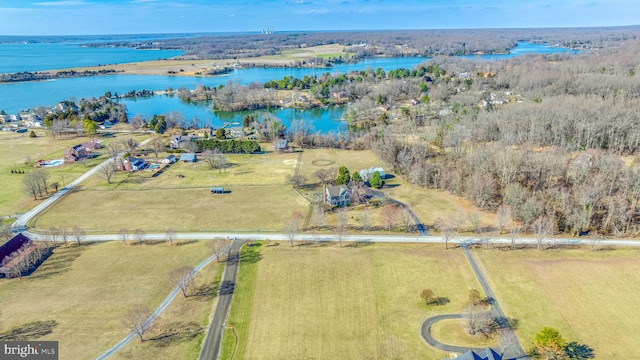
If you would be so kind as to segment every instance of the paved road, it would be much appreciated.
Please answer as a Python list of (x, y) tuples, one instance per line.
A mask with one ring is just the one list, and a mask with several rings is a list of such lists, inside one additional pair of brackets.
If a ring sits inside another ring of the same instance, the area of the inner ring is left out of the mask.
[(434, 338), (433, 337), (430, 332), (431, 326), (435, 323), (442, 320), (455, 319), (461, 319), (465, 318), (465, 314), (446, 314), (442, 315), (439, 315), (429, 318), (423, 322), (421, 330), (421, 335), (424, 340), (431, 346), (440, 350), (448, 352), (457, 353), (463, 353), (472, 350), (478, 351), (483, 349), (480, 348), (471, 348), (451, 345), (442, 343)]
[(491, 299), (491, 304), (490, 315), (498, 324), (500, 326), (501, 350), (505, 358), (528, 359), (516, 336), (495, 295), (488, 283), (484, 275), (480, 269), (471, 251), (468, 246), (463, 246), (462, 249), (474, 272), (487, 298)]
[[(182, 291), (177, 285), (172, 291), (145, 321), (148, 324), (152, 324), (155, 320), (168, 306), (175, 298), (178, 294), (182, 294)], [(94, 359), (98, 360), (102, 360), (107, 358), (137, 337), (136, 333), (132, 332), (112, 347)], [(190, 278), (193, 276), (212, 261), (217, 258), (218, 254), (214, 254), (197, 265), (191, 273), (186, 276)], [(221, 249), (219, 253), (224, 253), (229, 248)]]
[[(476, 276), (487, 298), (491, 299), (491, 303), (490, 316), (497, 322), (500, 327), (500, 351), (506, 359), (528, 359), (507, 319), (486, 279), (480, 269), (468, 246), (463, 245), (462, 249)], [(481, 350), (481, 349), (456, 346), (442, 343), (433, 338), (430, 332), (431, 326), (436, 322), (447, 319), (458, 319), (465, 318), (465, 314), (447, 314), (431, 317), (424, 321), (421, 330), (421, 336), (429, 345), (441, 350), (449, 352), (463, 353), (470, 350)]]
[(245, 240), (237, 240), (232, 243), (225, 269), (222, 282), (219, 288), (219, 296), (213, 319), (212, 320), (203, 342), (200, 353), (199, 359), (204, 360), (213, 360), (217, 359), (220, 350), (224, 328), (229, 311), (232, 297), (235, 289), (235, 281), (240, 258), (239, 253), (240, 249)]
[[(114, 162), (114, 160), (110, 158), (91, 169), (63, 188), (43, 201), (31, 210), (23, 214), (12, 224), (11, 229), (14, 234), (25, 231), (28, 223), (41, 212), (59, 200), (81, 183), (98, 172), (102, 168)], [(140, 146), (144, 146), (151, 138), (140, 143)]]

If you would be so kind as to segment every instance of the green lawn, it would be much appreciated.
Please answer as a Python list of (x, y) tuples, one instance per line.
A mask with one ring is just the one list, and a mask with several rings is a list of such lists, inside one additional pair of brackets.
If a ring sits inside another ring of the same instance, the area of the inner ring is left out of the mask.
[[(419, 334), (420, 326), (425, 319), (436, 314), (460, 312), (465, 305), (469, 289), (479, 287), (462, 252), (439, 250), (441, 246), (374, 244), (340, 248), (336, 245), (291, 247), (282, 243), (264, 245), (259, 249), (260, 257), (252, 256), (257, 262), (241, 264), (228, 325), (235, 328), (240, 340), (234, 359), (282, 359), (286, 358), (325, 359), (345, 358), (352, 359), (440, 359), (448, 355), (426, 345)], [(448, 298), (450, 302), (442, 306), (427, 306), (420, 302), (419, 292), (430, 287), (436, 295)], [(225, 333), (222, 359), (230, 359), (235, 337), (229, 330)], [(255, 248), (246, 248), (243, 252), (256, 252)]]

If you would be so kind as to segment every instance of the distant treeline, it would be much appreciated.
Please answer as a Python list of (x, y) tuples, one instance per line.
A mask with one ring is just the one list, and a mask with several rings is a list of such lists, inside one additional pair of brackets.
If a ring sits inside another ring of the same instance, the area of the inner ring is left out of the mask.
[(417, 56), (506, 53), (519, 42), (545, 43), (557, 46), (586, 49), (597, 48), (607, 48), (625, 40), (634, 39), (640, 34), (640, 26), (625, 27), (540, 29), (409, 30), (385, 31), (325, 32), (293, 32), (269, 34), (239, 35), (223, 35), (168, 39), (140, 42), (103, 42), (85, 44), (91, 46), (173, 49), (185, 50), (187, 57), (206, 59), (228, 59), (276, 55), (287, 49), (332, 44), (348, 46), (346, 51), (357, 58), (376, 56)]
[(35, 81), (39, 81), (52, 79), (76, 77), (91, 76), (110, 74), (114, 74), (118, 72), (113, 69), (106, 69), (95, 71), (86, 70), (81, 72), (72, 70), (60, 71), (55, 73), (43, 72), (25, 72), (6, 74), (0, 74), (0, 82), (12, 82)]

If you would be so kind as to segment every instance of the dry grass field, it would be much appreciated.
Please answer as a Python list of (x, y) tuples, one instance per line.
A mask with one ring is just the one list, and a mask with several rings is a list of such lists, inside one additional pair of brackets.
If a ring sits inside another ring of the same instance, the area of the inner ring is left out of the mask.
[(168, 306), (164, 313), (157, 318), (143, 343), (133, 341), (112, 356), (113, 359), (197, 359), (209, 320), (209, 316), (215, 307), (216, 291), (221, 278), (224, 265), (213, 262), (201, 270), (196, 281), (196, 285), (187, 298), (180, 295)]
[(43, 230), (52, 227), (72, 229), (75, 225), (87, 230), (98, 230), (104, 233), (116, 233), (122, 228), (130, 230), (140, 229), (150, 232), (162, 232), (169, 228), (181, 231), (282, 231), (284, 224), (294, 211), (305, 213), (307, 205), (288, 185), (277, 186), (250, 186), (228, 187), (229, 193), (212, 195), (207, 187), (179, 189), (121, 190), (81, 190), (70, 194), (32, 222), (32, 226)]
[(443, 320), (436, 323), (431, 327), (431, 333), (435, 339), (446, 343), (474, 348), (481, 348), (492, 347), (498, 350), (499, 346), (499, 337), (495, 336), (491, 338), (487, 339), (483, 337), (476, 337), (468, 334), (467, 330), (465, 328), (465, 321), (460, 319), (451, 319), (449, 320)]
[[(61, 359), (88, 359), (96, 356), (113, 345), (128, 333), (121, 322), (123, 316), (134, 304), (143, 304), (152, 309), (158, 306), (172, 289), (167, 280), (168, 273), (176, 267), (184, 265), (195, 265), (205, 259), (209, 253), (204, 242), (191, 242), (178, 246), (169, 246), (165, 243), (146, 243), (142, 245), (123, 245), (120, 241), (79, 246), (59, 247), (31, 276), (20, 279), (0, 280), (0, 302), (2, 306), (2, 324), (0, 330), (0, 338), (7, 340), (11, 338), (59, 340)], [(166, 316), (159, 322), (162, 327), (178, 322), (195, 323), (201, 326), (211, 307), (211, 296), (205, 295), (189, 299), (177, 299)], [(203, 276), (196, 279), (199, 288), (209, 286), (221, 267), (214, 263), (208, 266)], [(167, 343), (169, 353), (188, 353), (193, 338), (178, 342), (174, 336), (175, 343)], [(165, 350), (148, 351), (158, 353)]]
[(502, 251), (497, 249), (488, 251), (478, 250), (476, 254), (507, 316), (518, 319), (520, 324), (516, 332), (524, 348), (530, 348), (536, 333), (544, 326), (557, 328), (567, 341), (575, 341), (593, 347), (597, 359), (625, 359), (636, 358), (640, 352), (637, 329), (640, 325), (640, 311), (637, 306), (637, 296), (640, 292), (640, 249), (608, 249), (592, 252), (587, 248), (539, 251), (532, 250)]
[[(461, 252), (440, 250), (440, 246), (373, 244), (340, 248), (336, 245), (290, 247), (283, 243), (278, 246), (271, 244), (261, 246), (258, 255), (255, 248), (245, 248), (242, 255), (249, 261), (241, 262), (239, 276), (228, 325), (235, 328), (240, 340), (233, 359), (418, 359), (440, 359), (448, 355), (426, 345), (419, 334), (421, 324), (427, 317), (441, 313), (455, 313), (461, 311), (467, 301), (468, 289), (480, 287)], [(436, 295), (448, 298), (451, 302), (442, 306), (427, 306), (420, 302), (419, 292), (430, 287)], [(229, 329), (225, 333), (222, 359), (229, 359), (234, 347), (234, 337)]]
[[(35, 130), (37, 138), (29, 138), (29, 132), (20, 134), (11, 132), (0, 132), (0, 147), (4, 151), (0, 163), (0, 182), (3, 186), (0, 196), (0, 215), (9, 215), (26, 211), (40, 202), (23, 193), (22, 174), (12, 174), (11, 170), (20, 170), (26, 173), (34, 169), (30, 164), (41, 159), (46, 160), (61, 159), (65, 149), (89, 140), (89, 137), (59, 138), (55, 140), (43, 130)], [(49, 183), (57, 182), (61, 185), (70, 183), (85, 172), (105, 159), (105, 154), (81, 164), (79, 163), (47, 168), (50, 175)], [(121, 137), (129, 137), (130, 133), (108, 138), (99, 138), (104, 145)], [(141, 141), (146, 136), (133, 136), (137, 141)], [(105, 150), (97, 150), (100, 155)]]
[[(119, 72), (123, 71), (128, 74), (155, 75), (167, 75), (168, 71), (176, 72), (178, 76), (193, 76), (197, 73), (202, 73), (218, 66), (232, 66), (236, 63), (242, 65), (243, 63), (260, 64), (287, 65), (292, 65), (294, 61), (300, 61), (311, 58), (318, 57), (329, 58), (327, 57), (347, 56), (343, 51), (344, 46), (333, 44), (331, 45), (323, 45), (299, 49), (291, 49), (285, 50), (279, 55), (232, 59), (214, 60), (195, 60), (191, 59), (185, 60), (180, 59), (164, 60), (157, 60), (141, 62), (109, 65), (108, 68)], [(57, 69), (52, 71), (68, 70), (83, 71), (87, 70), (92, 71), (97, 71), (105, 68), (93, 66), (94, 67), (84, 67), (69, 69)]]

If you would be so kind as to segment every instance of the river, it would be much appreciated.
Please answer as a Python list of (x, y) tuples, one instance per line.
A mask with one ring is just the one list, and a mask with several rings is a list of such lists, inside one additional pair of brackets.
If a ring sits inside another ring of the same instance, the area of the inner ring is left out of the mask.
[[(132, 90), (163, 90), (170, 87), (176, 89), (182, 87), (192, 89), (199, 85), (214, 86), (232, 81), (238, 81), (244, 84), (252, 82), (265, 82), (272, 79), (280, 79), (286, 76), (302, 77), (306, 75), (320, 75), (327, 72), (347, 72), (379, 67), (386, 71), (401, 68), (411, 68), (428, 59), (420, 57), (404, 57), (400, 58), (379, 58), (369, 59), (353, 64), (339, 64), (330, 69), (296, 68), (260, 68), (236, 69), (225, 76), (207, 77), (169, 76), (147, 75), (132, 75), (124, 74), (60, 79), (36, 82), (5, 83), (0, 85), (0, 109), (10, 114), (39, 106), (52, 106), (63, 100), (75, 100), (99, 96), (108, 91), (115, 93), (123, 93)], [(48, 61), (49, 68), (78, 66), (76, 60), (68, 60), (77, 58), (87, 65), (93, 65), (120, 62), (141, 61), (140, 56), (150, 56), (150, 60), (172, 55), (165, 50), (138, 50), (114, 48), (88, 48), (63, 44), (0, 44), (0, 60), (16, 47), (29, 46), (33, 51), (21, 54), (26, 58), (36, 59), (28, 70), (33, 71)], [(205, 106), (189, 104), (168, 97), (160, 96), (147, 99), (129, 100), (125, 101), (130, 115), (140, 114), (148, 117), (154, 113), (160, 114), (175, 111), (183, 112), (187, 121), (195, 116), (204, 121), (208, 119), (215, 123), (218, 116)], [(540, 44), (520, 43), (510, 54), (466, 56), (468, 58), (477, 58), (486, 60), (505, 59), (524, 54), (535, 53), (558, 53), (571, 51), (565, 48), (551, 47)], [(279, 113), (277, 116), (310, 118), (310, 112), (303, 113), (292, 111)], [(0, 72), (11, 72), (6, 70), (20, 61), (14, 56), (13, 60), (0, 62)], [(54, 52), (46, 52), (50, 45)], [(332, 113), (329, 117), (333, 119), (336, 113)], [(328, 128), (334, 128), (332, 123)]]

